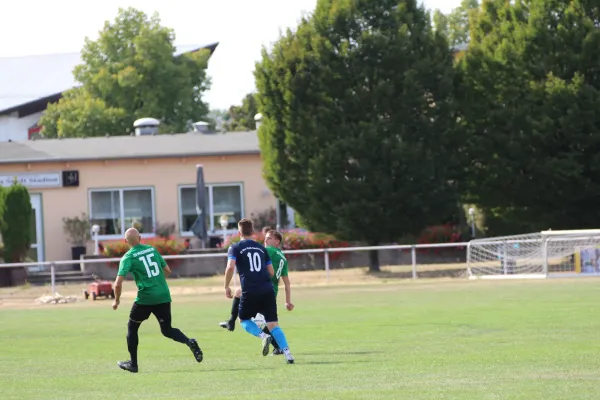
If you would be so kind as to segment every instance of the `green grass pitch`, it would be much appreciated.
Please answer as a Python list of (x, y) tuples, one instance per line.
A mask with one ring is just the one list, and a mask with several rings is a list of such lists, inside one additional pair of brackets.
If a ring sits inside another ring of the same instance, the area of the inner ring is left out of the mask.
[(140, 330), (139, 374), (132, 374), (118, 369), (116, 361), (127, 358), (125, 338), (130, 299), (124, 299), (119, 311), (112, 311), (110, 300), (62, 305), (46, 305), (17, 309), (0, 306), (0, 399), (259, 399), (527, 399), (600, 399), (600, 279), (511, 281), (425, 281), (347, 286), (338, 285), (294, 289), (295, 311), (281, 310), (281, 321), (297, 363), (287, 366), (282, 356), (260, 356), (260, 340), (244, 332), (239, 325), (233, 334), (222, 329), (217, 324), (229, 313), (230, 303), (220, 291), (198, 295), (178, 295), (174, 297), (173, 310), (174, 325), (190, 336), (197, 338), (205, 354), (204, 362), (197, 364), (187, 347), (162, 337), (155, 318), (145, 322)]

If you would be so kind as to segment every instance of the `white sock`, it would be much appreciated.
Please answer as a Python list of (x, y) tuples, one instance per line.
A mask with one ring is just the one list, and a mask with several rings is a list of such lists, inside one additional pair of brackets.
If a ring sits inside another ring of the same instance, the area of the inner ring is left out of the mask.
[(260, 339), (264, 339), (269, 336), (271, 336), (265, 333), (266, 332), (261, 332), (259, 336)]

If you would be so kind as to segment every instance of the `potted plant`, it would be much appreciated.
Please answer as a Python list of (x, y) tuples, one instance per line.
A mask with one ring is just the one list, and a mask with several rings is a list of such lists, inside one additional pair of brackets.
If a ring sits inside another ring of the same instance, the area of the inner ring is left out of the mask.
[[(67, 218), (63, 218), (64, 228), (64, 232), (68, 235), (70, 243), (72, 244), (72, 260), (79, 260), (81, 255), (86, 254), (86, 243), (91, 237), (90, 233), (91, 227), (91, 223), (88, 217), (85, 213), (82, 213), (80, 217)], [(79, 264), (74, 264), (73, 267), (75, 270), (79, 268)]]
[(174, 223), (166, 223), (164, 224), (157, 224), (155, 229), (155, 233), (158, 237), (162, 239), (167, 240), (171, 238), (175, 232), (176, 227)]

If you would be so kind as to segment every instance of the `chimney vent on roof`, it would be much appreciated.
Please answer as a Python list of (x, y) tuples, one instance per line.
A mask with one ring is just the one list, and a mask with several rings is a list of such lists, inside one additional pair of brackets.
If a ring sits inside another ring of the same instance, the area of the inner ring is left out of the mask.
[(134, 121), (135, 135), (137, 136), (156, 135), (158, 133), (160, 122), (159, 120), (152, 118), (142, 118)]
[(209, 123), (204, 121), (197, 121), (199, 122), (195, 122), (191, 125), (193, 125), (194, 132), (207, 133), (211, 132), (210, 131)]

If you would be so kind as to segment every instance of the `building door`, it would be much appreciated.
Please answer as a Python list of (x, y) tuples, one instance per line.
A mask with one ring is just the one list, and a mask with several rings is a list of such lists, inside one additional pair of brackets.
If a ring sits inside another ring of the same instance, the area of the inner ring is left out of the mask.
[[(32, 221), (31, 226), (32, 240), (29, 252), (27, 258), (32, 261), (44, 261), (43, 225), (42, 202), (42, 194), (30, 194), (32, 209)], [(44, 266), (38, 267), (29, 267), (29, 271), (36, 272), (44, 269)]]

